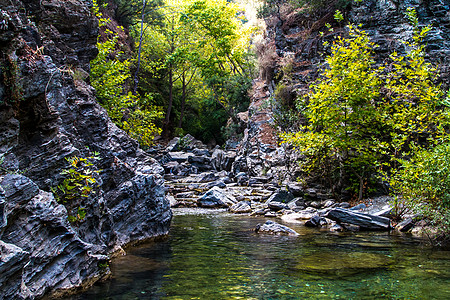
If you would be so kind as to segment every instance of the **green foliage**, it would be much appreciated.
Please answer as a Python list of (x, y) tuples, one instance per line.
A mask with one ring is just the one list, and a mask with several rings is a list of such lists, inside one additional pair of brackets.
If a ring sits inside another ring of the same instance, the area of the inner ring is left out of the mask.
[(376, 46), (369, 39), (366, 33), (349, 25), (349, 37), (339, 37), (332, 45), (332, 53), (327, 59), (329, 68), (323, 71), (319, 80), (311, 86), (312, 93), (299, 101), (298, 107), (308, 120), (308, 124), (298, 133), (284, 135), (285, 141), (293, 144), (307, 157), (303, 163), (304, 171), (315, 179), (317, 175), (323, 176), (336, 187), (345, 187), (362, 198), (379, 166), (388, 169), (395, 167), (398, 158), (409, 157), (411, 149), (425, 149), (443, 138), (449, 125), (448, 113), (443, 109), (443, 94), (434, 83), (437, 75), (435, 68), (424, 60), (424, 48), (421, 43), (429, 30), (429, 26), (419, 30), (415, 13), (410, 10), (408, 14), (414, 27), (413, 41), (406, 44), (410, 50), (406, 56), (399, 56), (396, 52), (391, 55), (391, 65), (375, 66), (373, 50)]
[(342, 22), (344, 19), (344, 17), (341, 11), (340, 10), (336, 10), (335, 14), (334, 15), (334, 19), (338, 22)]
[(402, 208), (419, 214), (429, 219), (435, 227), (439, 229), (439, 234), (445, 235), (450, 233), (450, 142), (445, 143), (437, 146), (430, 150), (415, 149), (414, 154), (410, 160), (403, 159), (399, 160), (401, 167), (391, 177), (389, 182), (394, 192), (400, 199), (396, 200), (400, 202)]
[[(129, 26), (137, 24), (142, 14), (142, 10), (144, 9), (145, 18), (146, 22), (153, 22), (159, 19), (160, 15), (157, 9), (159, 7), (163, 4), (163, 0), (145, 0), (145, 7), (143, 7), (144, 0), (112, 0), (116, 5), (114, 19), (124, 26), (128, 28)], [(100, 5), (107, 5), (109, 0), (99, 0), (96, 2)]]
[(90, 193), (95, 193), (94, 189), (94, 185), (97, 181), (94, 176), (100, 172), (92, 169), (93, 165), (92, 160), (99, 160), (97, 152), (94, 156), (86, 158), (75, 156), (66, 159), (70, 166), (62, 171), (61, 174), (65, 179), (53, 191), (55, 192), (55, 196), (59, 202), (64, 203), (82, 197), (89, 197)]
[[(136, 95), (125, 92), (125, 86), (130, 77), (130, 70), (131, 60), (121, 58), (124, 52), (116, 50), (118, 37), (110, 30), (106, 30), (105, 34), (110, 37), (103, 42), (100, 41), (100, 36), (97, 45), (99, 52), (98, 56), (91, 62), (91, 84), (96, 89), (98, 102), (108, 111), (108, 114), (115, 124), (121, 128), (138, 141), (142, 147), (149, 147), (153, 142), (154, 136), (160, 134), (161, 130), (154, 123), (162, 117), (161, 109), (152, 105), (153, 99), (152, 95), (148, 94), (144, 96)], [(109, 21), (101, 16), (97, 11), (97, 16), (100, 19), (100, 23), (104, 25)], [(117, 30), (124, 30), (120, 28)]]
[[(375, 104), (374, 100), (379, 96), (380, 80), (374, 65), (372, 49), (374, 45), (370, 41), (366, 33), (350, 26), (348, 38), (339, 37), (332, 47), (332, 55), (327, 58), (329, 68), (322, 73), (321, 80), (311, 86), (313, 91), (306, 101), (305, 114), (309, 121), (309, 128), (303, 129), (310, 135), (318, 134), (320, 138), (313, 138), (312, 141), (318, 141), (317, 150), (307, 149), (316, 145), (306, 145), (303, 138), (298, 139), (298, 135), (291, 136), (300, 151), (307, 151), (314, 156), (318, 154), (327, 155), (326, 159), (308, 158), (313, 164), (309, 169), (316, 169), (328, 164), (328, 180), (346, 176), (348, 172), (358, 178), (362, 187), (377, 159), (377, 153), (372, 149), (377, 149), (379, 143), (380, 113)], [(337, 167), (331, 167), (331, 160), (335, 161), (340, 165)], [(328, 144), (325, 148), (322, 140), (327, 140)]]
[[(165, 6), (159, 10), (162, 16), (161, 23), (147, 25), (143, 36), (139, 82), (139, 92), (144, 93), (152, 93), (155, 104), (165, 108), (164, 132), (189, 133), (200, 139), (222, 141), (221, 129), (230, 117), (235, 118), (236, 113), (246, 110), (250, 101), (247, 92), (251, 85), (250, 75), (254, 70), (253, 58), (249, 52), (248, 45), (253, 28), (244, 28), (242, 19), (239, 15), (239, 8), (230, 1), (166, 0)], [(131, 32), (136, 39), (139, 35), (140, 29), (136, 25)]]
[(95, 169), (93, 161), (99, 160), (99, 153), (94, 152), (94, 155), (86, 158), (75, 156), (65, 158), (69, 164), (69, 166), (61, 171), (63, 179), (61, 183), (51, 189), (57, 202), (64, 204), (68, 208), (69, 214), (68, 218), (70, 222), (74, 222), (81, 221), (85, 218), (86, 214), (85, 208), (78, 206), (81, 198), (87, 198), (91, 195), (96, 193), (97, 174), (101, 171)]

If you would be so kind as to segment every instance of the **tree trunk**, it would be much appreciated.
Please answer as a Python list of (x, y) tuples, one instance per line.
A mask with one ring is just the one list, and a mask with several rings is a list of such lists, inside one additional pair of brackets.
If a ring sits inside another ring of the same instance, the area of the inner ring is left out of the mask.
[(182, 128), (182, 123), (184, 116), (185, 105), (186, 99), (186, 90), (187, 86), (186, 82), (185, 73), (183, 73), (182, 78), (182, 92), (181, 107), (180, 116), (178, 126), (178, 128)]
[(164, 137), (168, 137), (168, 128), (170, 121), (170, 117), (173, 104), (173, 77), (172, 64), (169, 64), (169, 100), (167, 109), (166, 114), (166, 116), (163, 128), (163, 135)]
[(138, 76), (140, 65), (141, 57), (142, 45), (144, 28), (145, 8), (146, 4), (146, 0), (143, 0), (143, 1), (141, 20), (140, 39), (138, 53), (138, 58), (137, 67), (134, 78), (134, 84), (133, 95), (136, 95), (139, 81)]

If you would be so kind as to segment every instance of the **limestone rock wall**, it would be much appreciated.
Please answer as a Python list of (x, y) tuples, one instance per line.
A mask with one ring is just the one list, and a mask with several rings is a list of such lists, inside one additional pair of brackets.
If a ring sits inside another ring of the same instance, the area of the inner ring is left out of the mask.
[[(163, 176), (164, 170), (158, 163), (139, 148), (137, 142), (128, 137), (110, 121), (105, 110), (96, 102), (94, 89), (89, 85), (89, 63), (97, 54), (96, 44), (98, 25), (91, 13), (92, 2), (88, 0), (0, 0), (0, 232), (0, 299), (35, 299), (47, 294), (62, 293), (88, 285), (109, 272), (106, 262), (109, 255), (121, 249), (124, 245), (168, 233), (171, 216), (169, 204), (164, 195)], [(67, 167), (66, 158), (74, 156), (89, 157), (94, 151), (100, 154), (92, 169), (100, 170), (95, 194), (79, 199), (75, 203), (62, 205), (56, 201), (50, 191), (62, 180), (61, 170)], [(67, 206), (83, 206), (87, 214), (83, 220), (73, 223), (68, 222)]]

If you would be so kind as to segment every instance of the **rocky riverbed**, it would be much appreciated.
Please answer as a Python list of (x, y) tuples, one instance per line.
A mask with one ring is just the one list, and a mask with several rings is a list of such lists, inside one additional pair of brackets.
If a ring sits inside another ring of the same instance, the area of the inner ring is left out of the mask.
[(287, 181), (279, 182), (277, 177), (265, 176), (254, 177), (247, 172), (241, 172), (239, 168), (238, 150), (234, 149), (223, 150), (218, 148), (211, 150), (189, 135), (181, 139), (176, 138), (170, 142), (166, 148), (162, 148), (153, 152), (165, 168), (165, 173), (167, 197), (172, 207), (227, 208), (231, 213), (270, 217), (285, 223), (303, 224), (309, 227), (315, 227), (339, 232), (344, 231), (377, 230), (385, 231), (396, 230), (400, 232), (421, 231), (423, 223), (417, 222), (410, 218), (398, 224), (392, 220), (393, 214), (389, 196), (381, 196), (364, 200), (358, 203), (341, 202), (336, 199), (327, 191), (318, 185), (314, 187), (305, 187), (300, 183)]

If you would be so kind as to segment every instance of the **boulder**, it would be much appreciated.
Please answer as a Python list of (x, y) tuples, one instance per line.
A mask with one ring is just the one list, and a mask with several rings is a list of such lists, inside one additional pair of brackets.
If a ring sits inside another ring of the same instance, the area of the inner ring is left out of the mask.
[(239, 172), (235, 177), (236, 182), (240, 185), (243, 186), (244, 186), (248, 185), (249, 179), (248, 175), (244, 172)]
[(329, 230), (333, 232), (340, 232), (344, 231), (344, 229), (341, 225), (337, 224), (333, 224), (335, 225), (331, 226)]
[(211, 154), (208, 149), (197, 149), (197, 148), (192, 150), (192, 153), (197, 156), (210, 157), (211, 155)]
[(338, 207), (343, 208), (349, 208), (352, 206), (347, 202), (342, 202), (340, 203), (339, 203)]
[(243, 213), (248, 213), (252, 212), (252, 210), (250, 202), (246, 201), (242, 201), (235, 204), (230, 207), (230, 212), (238, 214)]
[(388, 206), (384, 207), (380, 210), (374, 213), (372, 214), (374, 215), (389, 218), (391, 218), (393, 213), (393, 209), (390, 205), (386, 205)]
[(368, 207), (363, 203), (361, 203), (355, 206), (350, 208), (350, 210), (355, 211), (362, 211), (366, 209)]
[(273, 211), (266, 211), (264, 215), (266, 217), (273, 218), (278, 217), (277, 213)]
[(200, 141), (196, 139), (192, 135), (188, 134), (179, 139), (178, 143), (179, 145), (179, 149), (185, 151), (191, 151), (195, 149), (207, 149), (207, 146)]
[(328, 199), (327, 201), (326, 199), (323, 205), (324, 209), (325, 208), (335, 207), (336, 205), (336, 203), (334, 199)]
[(215, 187), (224, 188), (226, 187), (226, 183), (224, 183), (228, 180), (224, 179), (221, 179), (207, 183), (206, 187), (210, 189), (211, 188)]
[(312, 201), (308, 203), (307, 202), (307, 206), (317, 209), (320, 209), (322, 206), (320, 202), (316, 201)]
[(170, 141), (169, 142), (166, 148), (167, 151), (171, 152), (179, 150), (179, 143), (180, 139), (179, 137), (175, 137)]
[(381, 217), (362, 213), (353, 211), (348, 209), (338, 208), (333, 208), (327, 213), (325, 217), (335, 221), (339, 223), (346, 223), (355, 225), (359, 226), (363, 230), (388, 230), (391, 228), (390, 221), (388, 218)]
[(170, 161), (174, 161), (180, 163), (187, 162), (191, 156), (195, 156), (191, 153), (181, 152), (170, 152), (169, 151), (168, 156), (170, 160)]
[(177, 200), (176, 200), (174, 196), (170, 195), (167, 195), (166, 197), (171, 207), (177, 207), (179, 204)]
[(303, 185), (297, 182), (289, 182), (287, 186), (288, 191), (295, 197), (302, 197), (304, 194), (304, 189)]
[(326, 226), (327, 224), (326, 218), (316, 215), (312, 217), (312, 218), (305, 222), (305, 226), (310, 227), (319, 227)]
[(315, 216), (317, 213), (317, 211), (310, 208), (297, 212), (292, 213), (285, 215), (284, 214), (281, 218), (283, 221), (291, 223), (302, 223), (306, 220), (308, 220)]
[(208, 172), (210, 173), (205, 173), (199, 174), (198, 178), (198, 182), (201, 183), (212, 182), (220, 179), (220, 175), (214, 172)]
[(279, 202), (272, 201), (267, 204), (269, 209), (276, 212), (280, 211), (284, 209), (289, 209), (288, 205), (283, 203)]
[(292, 200), (287, 204), (290, 209), (296, 211), (305, 209), (305, 200), (304, 202), (303, 198), (296, 198)]
[(256, 234), (257, 233), (264, 233), (278, 235), (283, 235), (296, 236), (300, 235), (297, 232), (290, 228), (284, 225), (268, 220), (270, 221), (267, 221), (263, 224), (258, 224), (255, 229)]
[(272, 202), (289, 203), (292, 199), (293, 201), (294, 197), (290, 192), (282, 190), (280, 190), (278, 191), (273, 193), (266, 202), (266, 204), (268, 204)]
[(401, 232), (407, 232), (413, 228), (415, 223), (412, 218), (408, 218), (396, 225), (395, 229)]
[(227, 194), (226, 191), (217, 187), (213, 187), (197, 200), (197, 204), (199, 207), (210, 208), (227, 208), (237, 203), (237, 200), (232, 196)]

